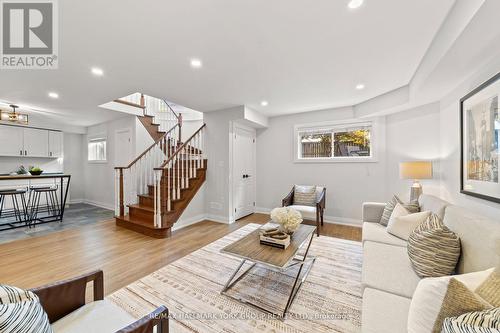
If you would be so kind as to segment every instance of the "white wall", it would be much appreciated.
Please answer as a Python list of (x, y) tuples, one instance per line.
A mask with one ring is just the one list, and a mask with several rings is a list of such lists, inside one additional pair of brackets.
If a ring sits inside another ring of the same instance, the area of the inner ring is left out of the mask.
[(440, 114), (439, 103), (434, 103), (392, 115), (386, 117), (386, 147), (387, 151), (386, 158), (387, 175), (386, 184), (387, 189), (386, 197), (396, 194), (404, 200), (409, 200), (409, 194), (412, 181), (400, 179), (399, 174), (399, 162), (406, 161), (424, 160), (433, 162), (433, 179), (420, 181), (423, 186), (424, 193), (436, 195), (440, 196)]
[(440, 134), (442, 161), (441, 165), (442, 183), (442, 197), (451, 202), (468, 208), (482, 214), (497, 219), (500, 215), (500, 204), (491, 202), (466, 195), (460, 193), (460, 124), (459, 116), (460, 112), (459, 104), (459, 100), (469, 92), (493, 76), (500, 71), (500, 59), (498, 58), (475, 72), (473, 76), (468, 78), (441, 100), (440, 105), (441, 117)]
[(262, 212), (281, 205), (281, 200), (290, 190), (294, 184), (305, 184), (326, 186), (327, 190), (325, 219), (348, 223), (358, 223), (361, 217), (361, 206), (364, 201), (381, 201), (386, 199), (385, 184), (386, 173), (385, 162), (385, 129), (384, 118), (379, 120), (376, 143), (379, 149), (378, 154), (378, 162), (362, 163), (348, 163), (344, 162), (330, 163), (294, 163), (294, 125), (319, 122), (352, 119), (354, 115), (352, 108), (325, 110), (270, 118), (269, 123), (269, 128), (257, 131), (257, 205)]
[[(94, 137), (107, 137), (107, 161), (103, 163), (88, 162), (86, 150), (83, 153), (84, 157), (85, 191), (85, 201), (89, 203), (110, 209), (114, 209), (114, 204), (115, 154), (116, 150), (115, 143), (115, 131), (127, 128), (132, 130), (132, 142), (135, 142), (136, 116), (128, 115), (121, 118), (94, 126), (88, 127), (87, 134), (83, 136), (83, 146), (87, 147), (88, 139)], [(131, 152), (135, 155), (135, 144)]]
[(85, 183), (84, 164), (87, 160), (84, 160), (84, 152), (86, 155), (86, 146), (83, 145), (83, 140), (84, 134), (64, 133), (63, 139), (64, 143), (64, 155), (63, 159), (64, 167), (64, 172), (71, 175), (70, 190), (69, 194), (71, 202), (81, 202), (85, 196)]

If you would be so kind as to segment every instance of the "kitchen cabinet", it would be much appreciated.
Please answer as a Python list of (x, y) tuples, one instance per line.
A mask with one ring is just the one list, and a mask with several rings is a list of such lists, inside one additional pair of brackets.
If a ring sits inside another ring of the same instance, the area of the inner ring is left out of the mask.
[(48, 143), (49, 147), (49, 157), (54, 157), (58, 158), (63, 156), (63, 132), (49, 131), (48, 134), (49, 139)]
[(23, 140), (23, 129), (19, 127), (9, 126), (0, 126), (0, 156), (19, 156), (24, 155)]
[(23, 128), (23, 140), (24, 150), (25, 156), (34, 157), (49, 157), (48, 141), (48, 137), (49, 131), (40, 129), (28, 128)]
[(63, 132), (42, 129), (18, 126), (0, 125), (0, 156), (16, 156), (31, 157), (54, 158), (62, 157), (63, 153)]

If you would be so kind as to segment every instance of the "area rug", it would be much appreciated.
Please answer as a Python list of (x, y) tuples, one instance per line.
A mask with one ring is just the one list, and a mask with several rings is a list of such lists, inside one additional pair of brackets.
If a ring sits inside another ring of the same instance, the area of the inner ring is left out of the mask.
[[(220, 294), (224, 284), (241, 261), (231, 256), (219, 253), (220, 249), (258, 228), (258, 224), (250, 224), (222, 238), (113, 293), (107, 298), (138, 319), (146, 315), (162, 304), (170, 310), (170, 332), (239, 332), (288, 332), (359, 332), (361, 324), (361, 276), (362, 254), (361, 243), (323, 236), (314, 238), (309, 253), (317, 258), (308, 276), (298, 293), (285, 320), (278, 320), (253, 307), (246, 305)], [(287, 271), (285, 275), (271, 271), (257, 265), (229, 291), (234, 294), (277, 312), (285, 306), (293, 281), (293, 270)]]

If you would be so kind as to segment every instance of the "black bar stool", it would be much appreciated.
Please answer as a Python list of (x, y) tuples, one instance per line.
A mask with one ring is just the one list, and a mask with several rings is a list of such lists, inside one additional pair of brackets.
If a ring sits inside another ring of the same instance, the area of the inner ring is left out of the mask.
[[(10, 197), (12, 201), (13, 209), (16, 222), (26, 221), (27, 213), (27, 206), (25, 198), (26, 189), (2, 189), (0, 192), (0, 218), (4, 212), (3, 208), (6, 200), (6, 197)], [(22, 207), (22, 211), (21, 211), (19, 203), (18, 197), (20, 197)]]
[(58, 186), (51, 186), (43, 185), (41, 186), (30, 186), (30, 191), (28, 203), (28, 206), (30, 206), (30, 210), (28, 226), (35, 225), (40, 211), (40, 198), (42, 194), (45, 194), (46, 204), (46, 211), (49, 216), (60, 216), (60, 208), (59, 201), (57, 197)]

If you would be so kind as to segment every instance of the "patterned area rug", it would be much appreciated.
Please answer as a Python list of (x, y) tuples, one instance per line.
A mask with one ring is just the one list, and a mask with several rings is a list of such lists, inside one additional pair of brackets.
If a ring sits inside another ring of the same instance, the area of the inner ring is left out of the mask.
[[(250, 224), (180, 259), (112, 294), (107, 298), (137, 318), (144, 316), (160, 305), (164, 305), (171, 311), (170, 332), (241, 332), (359, 332), (361, 324), (361, 276), (362, 254), (361, 243), (323, 236), (314, 238), (309, 253), (317, 258), (308, 276), (298, 293), (290, 309), (288, 317), (283, 321), (271, 318), (263, 312), (220, 294), (224, 284), (241, 261), (236, 258), (219, 253), (220, 249), (256, 229), (260, 225)], [(274, 272), (257, 265), (228, 292), (234, 294), (277, 312), (285, 306), (293, 281), (293, 270), (287, 271), (285, 275)]]

